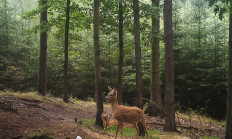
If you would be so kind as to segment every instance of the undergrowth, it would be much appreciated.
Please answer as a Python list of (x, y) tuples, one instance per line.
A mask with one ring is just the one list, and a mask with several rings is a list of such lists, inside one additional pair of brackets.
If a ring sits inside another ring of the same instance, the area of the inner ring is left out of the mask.
[[(82, 118), (78, 119), (76, 118), (75, 120), (76, 122), (79, 126), (91, 128), (92, 131), (97, 131), (104, 132), (115, 135), (116, 133), (116, 131), (117, 125), (110, 126), (110, 127), (104, 130), (102, 129), (100, 129), (95, 126), (94, 125), (95, 120), (93, 119)], [(123, 131), (123, 136), (126, 137), (133, 137), (137, 136), (137, 133), (135, 129), (133, 128), (128, 127), (124, 126)], [(149, 138), (152, 139), (160, 139), (159, 137), (160, 131), (156, 130), (148, 130)], [(119, 130), (118, 136), (122, 136), (121, 135)], [(156, 135), (158, 136), (155, 136)]]
[(53, 139), (53, 138), (49, 130), (45, 128), (41, 128), (39, 129), (34, 132), (30, 132), (25, 134), (25, 138), (30, 139)]

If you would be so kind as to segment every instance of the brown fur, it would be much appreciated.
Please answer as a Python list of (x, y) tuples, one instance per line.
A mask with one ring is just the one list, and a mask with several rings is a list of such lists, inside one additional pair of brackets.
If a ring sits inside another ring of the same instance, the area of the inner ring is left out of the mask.
[(107, 111), (103, 111), (101, 115), (103, 123), (104, 129), (107, 129), (109, 126), (109, 117), (110, 119), (109, 114)]
[(117, 120), (118, 121), (118, 125), (117, 127), (115, 139), (117, 138), (117, 136), (119, 128), (120, 126), (121, 132), (121, 136), (123, 139), (123, 122), (127, 122), (128, 123), (133, 124), (137, 132), (137, 136), (139, 136), (139, 130), (137, 125), (140, 121), (146, 133), (148, 139), (148, 134), (146, 126), (145, 116), (144, 112), (140, 109), (136, 107), (130, 107), (122, 105), (119, 105), (117, 99), (117, 92), (116, 90), (109, 87), (108, 88), (110, 92), (106, 97), (106, 99), (107, 99), (111, 102), (111, 106), (113, 114), (113, 118)]

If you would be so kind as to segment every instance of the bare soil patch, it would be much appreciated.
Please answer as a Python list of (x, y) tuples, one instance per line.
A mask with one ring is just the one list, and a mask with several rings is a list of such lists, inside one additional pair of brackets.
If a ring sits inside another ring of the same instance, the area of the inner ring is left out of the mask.
[[(51, 135), (55, 138), (75, 138), (77, 135), (88, 138), (93, 138), (84, 133), (86, 132), (80, 129), (75, 122), (74, 118), (83, 118), (81, 117), (90, 118), (95, 118), (95, 107), (90, 108), (91, 112), (86, 111), (84, 107), (80, 105), (76, 104), (68, 104), (74, 107), (66, 107), (61, 105), (63, 103), (61, 99), (57, 99), (56, 102), (61, 103), (61, 104), (56, 104), (54, 102), (46, 101), (42, 101), (35, 99), (26, 98), (22, 98), (15, 96), (0, 96), (0, 101), (5, 103), (17, 111), (13, 111), (6, 109), (0, 109), (0, 139), (21, 138), (27, 138), (27, 134), (32, 134), (38, 132), (42, 132), (47, 133)], [(82, 109), (79, 108), (82, 107)]]

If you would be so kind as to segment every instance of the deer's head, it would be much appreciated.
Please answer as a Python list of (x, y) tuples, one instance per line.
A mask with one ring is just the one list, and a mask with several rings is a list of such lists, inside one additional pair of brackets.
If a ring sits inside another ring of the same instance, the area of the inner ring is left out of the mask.
[(115, 89), (113, 89), (108, 86), (109, 91), (110, 91), (106, 97), (105, 98), (110, 101), (115, 100), (117, 100), (117, 90)]

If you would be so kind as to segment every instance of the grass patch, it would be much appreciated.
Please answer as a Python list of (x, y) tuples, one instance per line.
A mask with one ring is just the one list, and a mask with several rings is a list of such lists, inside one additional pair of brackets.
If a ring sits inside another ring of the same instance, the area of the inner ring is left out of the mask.
[(75, 122), (78, 124), (83, 125), (94, 125), (95, 121), (94, 119), (80, 118), (75, 118)]
[[(75, 122), (79, 125), (83, 127), (86, 127), (91, 128), (92, 131), (96, 131), (98, 130), (111, 134), (115, 135), (116, 133), (116, 131), (117, 125), (110, 126), (110, 127), (105, 130), (97, 128), (96, 126), (92, 126), (95, 124), (95, 119), (79, 118), (80, 119), (75, 118)], [(131, 128), (124, 126), (123, 131), (123, 136), (126, 137), (133, 137), (137, 136), (137, 133), (135, 129), (133, 128)], [(157, 137), (152, 136), (155, 134), (155, 135), (159, 135), (160, 133), (160, 131), (156, 130), (148, 130), (149, 138), (154, 139), (160, 139)], [(118, 137), (119, 136), (121, 136), (120, 131), (119, 129)]]
[(221, 139), (218, 137), (210, 137), (205, 136), (201, 137), (201, 139)]
[(93, 131), (97, 131), (98, 129), (95, 125), (95, 119), (80, 118), (76, 119), (78, 118), (75, 118), (75, 121), (78, 125), (79, 126), (90, 129)]
[(45, 128), (40, 128), (42, 129), (38, 129), (38, 130), (34, 132), (28, 133), (25, 135), (25, 138), (32, 139), (53, 139), (52, 135), (51, 135), (50, 131)]
[[(123, 136), (126, 137), (133, 137), (137, 136), (137, 132), (135, 128), (128, 127), (124, 126), (123, 129)], [(159, 135), (160, 133), (160, 131), (156, 130), (147, 130), (148, 132), (149, 138), (156, 139), (160, 139), (155, 137), (152, 135)], [(105, 130), (103, 131), (111, 134), (114, 134), (115, 136), (116, 132), (117, 125), (112, 125), (114, 126), (111, 126)], [(118, 135), (119, 136), (121, 136), (120, 130), (119, 128)], [(146, 135), (145, 136), (146, 138)]]
[[(48, 102), (52, 103), (56, 105), (60, 105), (60, 106), (74, 109), (81, 110), (83, 109), (77, 107), (76, 105), (72, 105), (72, 103), (67, 103), (63, 102), (63, 100), (59, 98), (57, 98), (49, 94), (46, 95), (48, 96), (43, 96), (41, 95), (37, 92), (27, 92), (23, 93), (19, 92), (4, 92), (0, 91), (0, 96), (12, 96), (20, 98), (24, 100), (30, 101), (31, 100), (42, 102)], [(89, 103), (83, 101), (84, 104)], [(75, 103), (79, 101), (75, 100)]]

